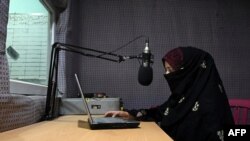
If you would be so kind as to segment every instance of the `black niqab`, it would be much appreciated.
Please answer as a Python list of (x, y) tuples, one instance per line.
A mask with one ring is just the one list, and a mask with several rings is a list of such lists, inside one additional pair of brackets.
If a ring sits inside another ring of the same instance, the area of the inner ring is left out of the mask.
[[(219, 132), (219, 131), (223, 130), (224, 126), (229, 124), (233, 124), (233, 120), (232, 116), (225, 91), (221, 80), (213, 59), (210, 54), (202, 50), (196, 48), (190, 47), (179, 47), (183, 52), (184, 59), (181, 68), (183, 68), (172, 73), (165, 75), (165, 77), (168, 83), (172, 93), (168, 100), (164, 105), (162, 110), (166, 110), (167, 107), (169, 112), (167, 116), (162, 116), (161, 127), (175, 139), (178, 140), (203, 140), (208, 137), (209, 137), (213, 130)], [(188, 136), (181, 134), (188, 134), (193, 135), (193, 137), (183, 138)], [(197, 105), (198, 109), (197, 111), (192, 109)], [(197, 129), (192, 130), (192, 127), (196, 127)], [(214, 114), (212, 115), (206, 115), (208, 114)], [(210, 117), (210, 119), (206, 119)], [(189, 120), (191, 121), (184, 121)]]
[[(164, 75), (168, 83), (172, 93), (167, 101), (163, 104), (155, 108), (148, 109), (144, 109), (143, 116), (139, 118), (143, 120), (151, 118), (157, 122), (158, 122), (161, 128), (176, 141), (204, 141), (209, 140), (213, 141), (222, 140), (223, 136), (223, 130), (225, 126), (234, 124), (233, 118), (225, 91), (220, 77), (213, 59), (211, 55), (203, 50), (192, 47), (179, 47), (183, 54), (183, 59), (180, 65), (179, 69), (174, 72)], [(135, 111), (129, 113), (136, 116)], [(163, 65), (166, 60), (163, 59)]]

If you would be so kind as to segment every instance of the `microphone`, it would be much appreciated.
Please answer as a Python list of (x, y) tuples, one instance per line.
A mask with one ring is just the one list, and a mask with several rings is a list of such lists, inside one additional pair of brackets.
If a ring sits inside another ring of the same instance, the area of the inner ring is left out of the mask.
[(149, 46), (149, 40), (148, 38), (145, 42), (145, 47), (141, 56), (142, 62), (142, 63), (139, 68), (138, 75), (138, 81), (141, 85), (146, 86), (147, 86), (152, 83), (153, 77), (153, 70), (151, 66), (151, 63), (153, 63), (151, 60), (152, 56), (153, 56), (150, 51)]

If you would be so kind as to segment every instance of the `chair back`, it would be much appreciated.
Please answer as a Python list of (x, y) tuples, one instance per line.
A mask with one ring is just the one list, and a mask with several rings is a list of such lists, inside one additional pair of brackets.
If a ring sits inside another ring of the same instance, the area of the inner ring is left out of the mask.
[(235, 124), (240, 124), (244, 125), (246, 124), (250, 124), (249, 120), (250, 108), (250, 99), (230, 99), (229, 102), (231, 108), (233, 113)]

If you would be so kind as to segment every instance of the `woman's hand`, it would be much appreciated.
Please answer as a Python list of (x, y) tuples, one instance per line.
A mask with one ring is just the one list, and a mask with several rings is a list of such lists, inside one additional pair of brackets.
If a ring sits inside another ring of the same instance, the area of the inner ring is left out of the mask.
[(125, 111), (110, 111), (106, 112), (104, 116), (107, 117), (120, 117), (124, 119), (134, 119), (134, 117), (127, 112)]

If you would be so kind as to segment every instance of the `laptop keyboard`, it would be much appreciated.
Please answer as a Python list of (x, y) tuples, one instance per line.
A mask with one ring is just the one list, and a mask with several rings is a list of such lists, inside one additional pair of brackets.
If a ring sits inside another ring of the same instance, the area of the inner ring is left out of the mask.
[(128, 121), (121, 118), (109, 117), (96, 117), (98, 118), (93, 118), (93, 121), (96, 123), (125, 123)]

